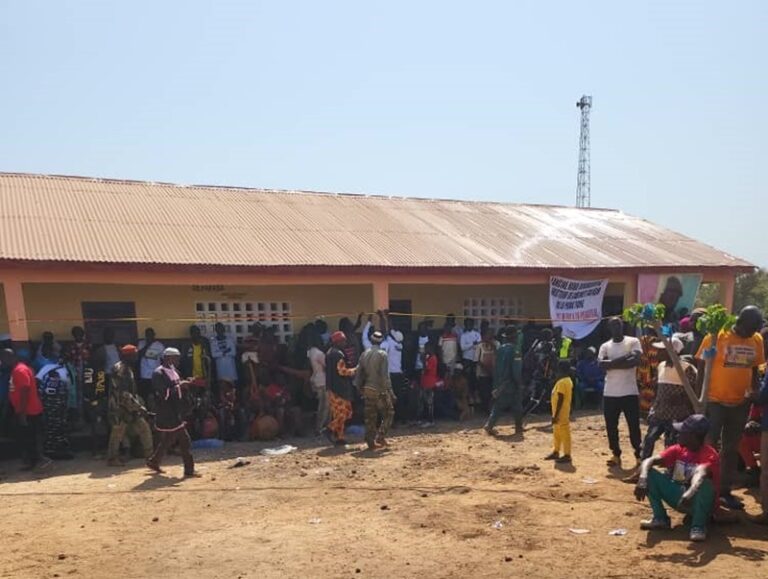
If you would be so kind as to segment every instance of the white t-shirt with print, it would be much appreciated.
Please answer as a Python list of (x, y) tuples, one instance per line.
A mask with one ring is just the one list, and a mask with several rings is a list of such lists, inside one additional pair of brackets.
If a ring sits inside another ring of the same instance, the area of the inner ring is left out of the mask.
[(326, 373), (325, 354), (318, 348), (313, 346), (313, 347), (309, 349), (307, 355), (311, 365), (312, 373), (310, 380), (312, 387), (316, 389), (323, 389), (326, 385)]
[(462, 359), (477, 363), (478, 359), (477, 345), (481, 342), (481, 336), (478, 330), (465, 330), (460, 337), (460, 344), (462, 351)]
[[(140, 361), (140, 378), (146, 380), (151, 380), (155, 369), (160, 365), (163, 352), (165, 348), (162, 342), (155, 340), (147, 349)], [(146, 343), (146, 340), (140, 340), (138, 346), (139, 350), (143, 349)]]
[[(606, 379), (603, 397), (619, 397), (635, 395), (639, 395), (637, 381), (636, 368), (630, 368), (628, 369), (611, 369), (606, 371)], [(622, 342), (608, 341), (601, 346), (598, 357), (599, 360), (615, 360), (633, 352), (639, 355), (642, 355), (642, 347), (640, 342), (637, 338), (625, 336)]]

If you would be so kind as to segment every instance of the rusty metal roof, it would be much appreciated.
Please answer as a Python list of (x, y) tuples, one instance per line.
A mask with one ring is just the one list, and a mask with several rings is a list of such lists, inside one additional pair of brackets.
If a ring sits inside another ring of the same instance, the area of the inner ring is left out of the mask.
[(487, 267), (553, 269), (588, 268), (648, 268), (753, 267), (750, 263), (653, 223), (612, 210), (551, 206), (355, 195), (172, 184), (62, 176), (0, 173), (0, 260), (136, 264), (239, 266), (243, 267), (302, 266), (413, 268), (483, 268)]

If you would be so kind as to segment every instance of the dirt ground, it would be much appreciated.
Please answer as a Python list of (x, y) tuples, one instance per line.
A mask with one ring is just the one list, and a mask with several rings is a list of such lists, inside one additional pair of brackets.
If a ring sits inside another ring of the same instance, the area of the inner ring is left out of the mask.
[[(512, 436), (510, 427), (502, 425), (498, 439), (485, 436), (478, 420), (462, 425), (448, 422), (428, 431), (401, 429), (393, 431), (391, 451), (372, 453), (355, 448), (332, 450), (316, 439), (286, 440), (300, 448), (293, 454), (269, 458), (258, 455), (268, 445), (253, 443), (227, 444), (223, 450), (195, 452), (202, 478), (182, 481), (178, 457), (169, 457), (166, 476), (150, 475), (138, 459), (124, 469), (111, 469), (87, 457), (57, 465), (43, 480), (16, 473), (17, 464), (0, 464), (3, 544), (0, 554), (0, 577), (203, 577), (208, 578), (325, 577), (572, 577), (762, 577), (768, 568), (768, 531), (745, 522), (713, 528), (708, 543), (692, 546), (678, 514), (673, 532), (650, 534), (639, 530), (638, 523), (651, 511), (633, 499), (631, 486), (621, 483), (604, 465), (608, 454), (600, 418), (581, 414), (574, 424), (574, 467), (561, 470), (541, 459), (549, 450), (551, 431), (543, 417), (530, 422), (523, 441)], [(252, 461), (243, 468), (230, 468), (237, 456)], [(757, 512), (754, 496), (746, 496), (747, 510)], [(626, 536), (609, 536), (615, 529), (627, 529)], [(575, 535), (569, 529), (586, 529), (589, 534)]]

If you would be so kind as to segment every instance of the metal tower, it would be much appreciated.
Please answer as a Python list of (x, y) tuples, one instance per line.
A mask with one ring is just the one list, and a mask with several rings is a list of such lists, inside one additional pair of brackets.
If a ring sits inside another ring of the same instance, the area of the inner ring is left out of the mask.
[(590, 129), (589, 125), (590, 113), (592, 105), (592, 97), (584, 95), (575, 105), (581, 109), (581, 119), (579, 149), (578, 169), (577, 180), (577, 199), (576, 203), (577, 207), (591, 207), (591, 172), (590, 149)]

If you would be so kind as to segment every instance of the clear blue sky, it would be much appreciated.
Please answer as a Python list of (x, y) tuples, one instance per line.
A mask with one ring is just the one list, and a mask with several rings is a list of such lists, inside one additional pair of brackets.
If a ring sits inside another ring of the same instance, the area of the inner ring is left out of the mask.
[(579, 96), (592, 93), (592, 205), (618, 208), (666, 225), (768, 267), (764, 216), (768, 194), (768, 1), (752, 1), (558, 2), (344, 1), (50, 1), (16, 0), (0, 4), (0, 52), (2, 56), (0, 170), (88, 175), (162, 181), (564, 204), (575, 202)]

